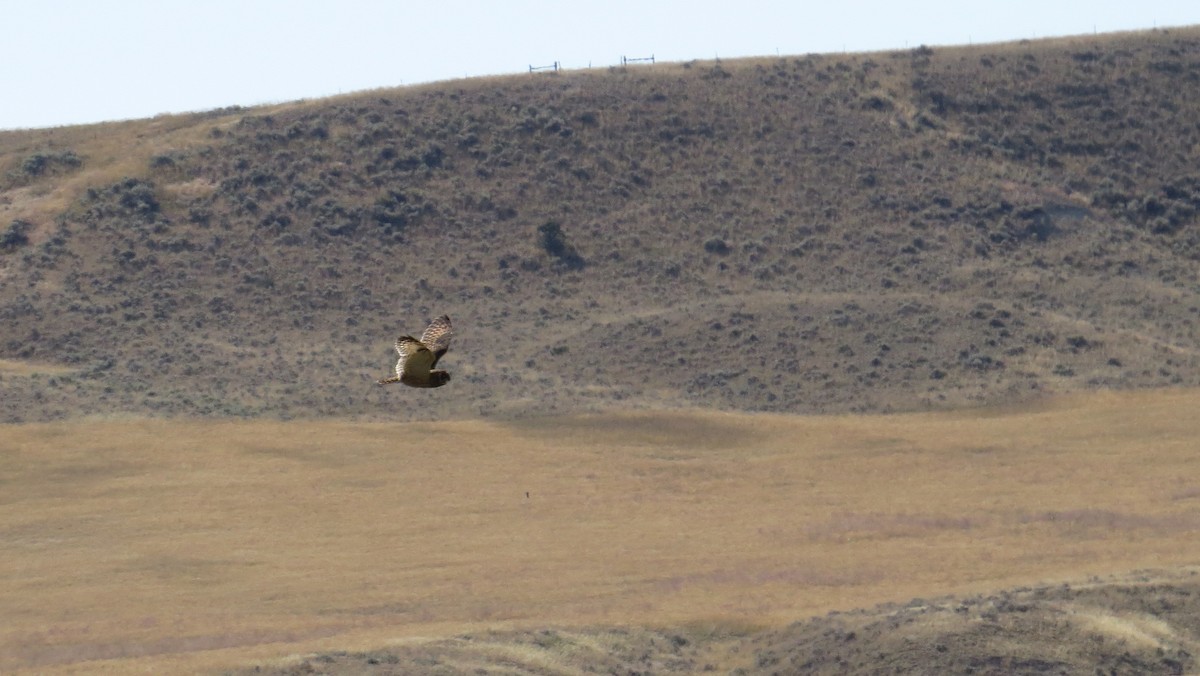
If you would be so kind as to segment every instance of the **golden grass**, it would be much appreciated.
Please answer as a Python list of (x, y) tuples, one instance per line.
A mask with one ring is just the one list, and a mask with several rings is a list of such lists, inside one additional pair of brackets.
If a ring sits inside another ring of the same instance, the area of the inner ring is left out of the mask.
[[(31, 130), (0, 131), (0, 179), (18, 167), (28, 157), (38, 152), (72, 150), (82, 159), (82, 167), (65, 175), (35, 179), (29, 186), (10, 190), (0, 205), (0, 224), (21, 218), (43, 227), (77, 203), (88, 188), (106, 187), (126, 177), (144, 178), (150, 174), (150, 162), (154, 156), (201, 146), (212, 129), (230, 125), (243, 116), (240, 112), (226, 115), (163, 115), (148, 119)], [(49, 228), (43, 228), (31, 235), (36, 242), (44, 239)]]
[[(1200, 560), (1200, 464), (1195, 390), (1080, 395), (1017, 408), (869, 417), (807, 417), (703, 413), (635, 413), (494, 423), (376, 424), (294, 422), (100, 421), (7, 426), (0, 439), (0, 671), (213, 669), (314, 650), (359, 649), (483, 628), (610, 625), (774, 624), (832, 610), (935, 594), (975, 592), (1040, 581)], [(1130, 626), (1154, 634), (1140, 619)]]
[(1112, 639), (1154, 648), (1164, 647), (1167, 641), (1176, 641), (1180, 639), (1168, 623), (1147, 614), (1118, 615), (1098, 610), (1093, 610), (1089, 612), (1077, 613), (1071, 618), (1092, 631)]
[(44, 375), (58, 375), (72, 373), (75, 369), (67, 366), (30, 362), (22, 360), (0, 359), (0, 377), (9, 376), (30, 376), (35, 374)]

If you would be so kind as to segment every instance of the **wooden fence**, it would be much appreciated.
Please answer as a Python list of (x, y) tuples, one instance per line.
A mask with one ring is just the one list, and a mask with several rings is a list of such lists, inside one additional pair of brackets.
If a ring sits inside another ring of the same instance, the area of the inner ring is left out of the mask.
[(628, 58), (624, 56), (621, 57), (621, 65), (624, 67), (631, 63), (644, 62), (655, 63), (655, 57), (656, 56), (652, 55), (648, 57)]
[[(621, 66), (626, 68), (629, 64), (644, 63), (655, 64), (655, 57), (653, 54), (647, 57), (631, 57), (621, 56)], [(552, 65), (539, 66), (529, 65), (529, 70), (530, 74), (544, 71), (551, 72), (556, 72), (562, 69), (560, 62), (556, 61)]]

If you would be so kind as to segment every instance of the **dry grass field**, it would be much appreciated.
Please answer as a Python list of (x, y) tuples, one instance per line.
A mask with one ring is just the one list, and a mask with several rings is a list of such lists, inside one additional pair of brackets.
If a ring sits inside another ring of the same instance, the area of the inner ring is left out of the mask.
[[(1148, 567), (1175, 567), (1200, 561), (1200, 462), (1196, 391), (1182, 389), (1075, 395), (1016, 407), (892, 415), (819, 417), (678, 411), (434, 423), (90, 420), (5, 426), (0, 445), (0, 672), (197, 671), (294, 664), (300, 655), (321, 651), (366, 650), (488, 630), (610, 627), (588, 635), (596, 647), (614, 632), (651, 627), (681, 627), (740, 635), (774, 629), (813, 615), (929, 595), (980, 593), (1013, 585), (1076, 579)], [(736, 664), (736, 654), (706, 657), (717, 668)], [(546, 670), (578, 671), (564, 662)]]

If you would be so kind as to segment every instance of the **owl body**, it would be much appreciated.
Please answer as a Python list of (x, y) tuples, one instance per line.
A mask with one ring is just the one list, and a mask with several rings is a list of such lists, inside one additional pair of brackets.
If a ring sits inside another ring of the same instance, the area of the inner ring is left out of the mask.
[(441, 357), (447, 352), (453, 332), (449, 317), (443, 315), (432, 321), (419, 340), (405, 334), (397, 339), (394, 346), (399, 356), (395, 369), (395, 376), (379, 380), (378, 384), (383, 385), (398, 382), (412, 387), (425, 388), (437, 388), (450, 382), (450, 375), (447, 371), (433, 368)]

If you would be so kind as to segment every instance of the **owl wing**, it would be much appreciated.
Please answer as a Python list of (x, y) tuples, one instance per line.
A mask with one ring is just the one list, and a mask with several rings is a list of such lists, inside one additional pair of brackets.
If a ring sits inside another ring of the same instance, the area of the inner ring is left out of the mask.
[(433, 354), (426, 345), (410, 336), (401, 336), (396, 341), (394, 346), (399, 356), (396, 366), (397, 377), (403, 377), (406, 373), (415, 378), (428, 377), (429, 371), (436, 360)]
[(432, 321), (422, 334), (420, 342), (429, 349), (432, 354), (432, 361), (430, 368), (436, 365), (437, 361), (447, 352), (453, 333), (450, 318), (445, 314)]

